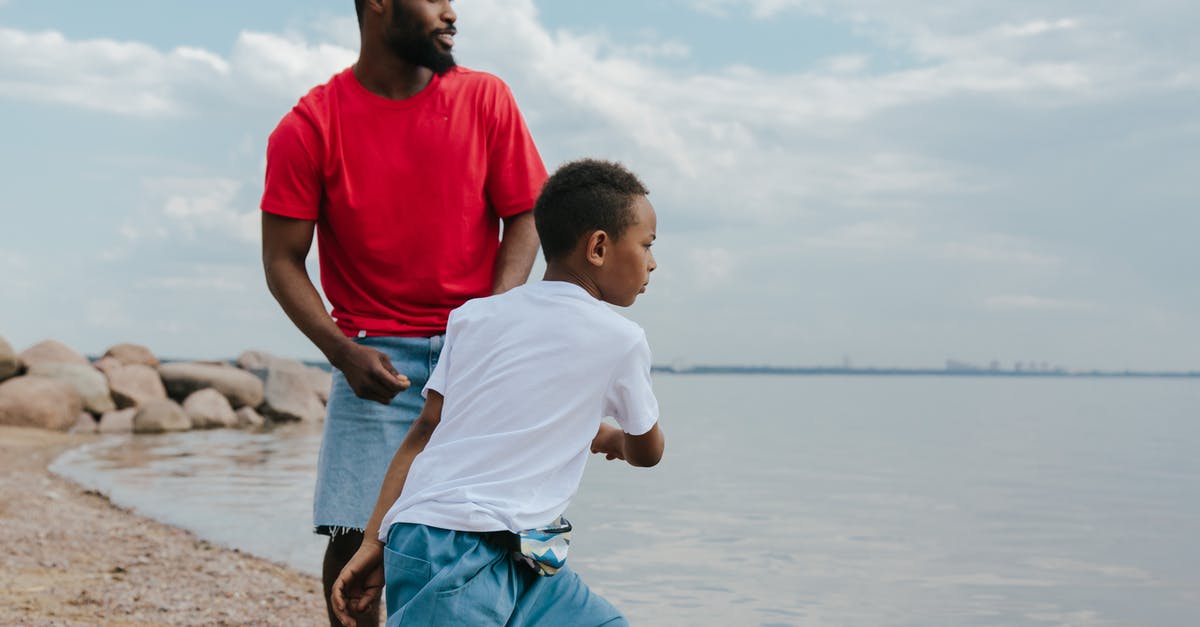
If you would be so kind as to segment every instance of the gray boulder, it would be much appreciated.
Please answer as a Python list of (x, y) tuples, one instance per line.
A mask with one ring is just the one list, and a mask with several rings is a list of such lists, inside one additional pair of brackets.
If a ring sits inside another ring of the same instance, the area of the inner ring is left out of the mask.
[(122, 362), (113, 357), (108, 356), (104, 356), (92, 362), (92, 366), (103, 373), (107, 376), (111, 376), (111, 372), (123, 366)]
[(327, 404), (332, 386), (332, 374), (320, 368), (305, 366), (306, 372), (306, 378), (310, 387), (323, 404)]
[(9, 343), (2, 337), (0, 337), (0, 381), (3, 381), (16, 375), (22, 369), (22, 363)]
[(267, 352), (256, 350), (246, 350), (235, 361), (237, 367), (253, 372), (262, 371), (266, 371), (277, 357)]
[[(108, 383), (114, 400), (117, 406), (122, 409), (141, 405), (150, 400), (167, 398), (167, 393), (157, 370), (148, 366), (139, 364), (123, 365), (114, 361), (107, 368)], [(105, 361), (111, 358), (105, 358), (99, 361)]]
[(109, 348), (105, 353), (103, 357), (110, 357), (115, 359), (125, 365), (143, 365), (153, 368), (159, 365), (159, 359), (147, 348), (141, 345), (129, 343), (121, 343)]
[(51, 364), (64, 363), (89, 365), (88, 360), (82, 355), (64, 344), (55, 340), (45, 340), (28, 348), (20, 354), (20, 358), (27, 368), (42, 364)]
[(263, 351), (253, 350), (243, 352), (237, 359), (236, 363), (238, 367), (254, 374), (266, 382), (273, 367), (282, 367), (303, 371), (309, 388), (314, 392), (322, 403), (327, 403), (332, 383), (332, 374), (320, 368), (309, 366), (298, 360), (281, 357)]
[(151, 400), (139, 407), (133, 417), (133, 432), (138, 433), (157, 433), (189, 430), (192, 426), (191, 420), (180, 405), (169, 399)]
[(30, 365), (27, 374), (31, 376), (47, 377), (65, 382), (73, 386), (83, 399), (85, 410), (97, 415), (116, 409), (105, 376), (89, 364), (65, 363), (35, 363)]
[(238, 426), (244, 428), (256, 428), (263, 427), (266, 423), (265, 418), (253, 408), (247, 407), (238, 408), (235, 413), (238, 419)]
[(274, 361), (268, 370), (265, 388), (265, 399), (259, 410), (269, 419), (280, 422), (297, 421), (318, 421), (323, 419), (325, 412), (324, 405), (312, 388), (307, 367), (293, 360), (280, 360)]
[(77, 390), (68, 383), (45, 377), (22, 376), (0, 383), (0, 425), (32, 427), (61, 431), (65, 431), (74, 425), (83, 408), (83, 401)]
[(97, 420), (89, 413), (85, 412), (81, 412), (77, 418), (75, 424), (69, 429), (69, 433), (93, 434), (97, 432)]
[(192, 393), (205, 388), (212, 388), (223, 394), (234, 408), (246, 406), (256, 407), (264, 401), (264, 386), (262, 380), (250, 373), (230, 365), (198, 362), (160, 364), (158, 372), (170, 397), (174, 399), (185, 399)]
[(128, 433), (133, 432), (134, 418), (137, 412), (137, 408), (128, 408), (105, 413), (100, 419), (97, 431), (103, 434)]
[(193, 427), (199, 429), (234, 427), (238, 425), (238, 418), (226, 397), (214, 389), (208, 388), (194, 392), (183, 402), (183, 408), (192, 422)]

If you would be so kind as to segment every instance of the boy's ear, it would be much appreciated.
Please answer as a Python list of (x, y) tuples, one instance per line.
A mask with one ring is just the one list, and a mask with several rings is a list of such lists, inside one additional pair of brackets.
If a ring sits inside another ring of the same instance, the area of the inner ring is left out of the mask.
[(585, 251), (587, 260), (592, 266), (601, 267), (604, 265), (604, 260), (609, 242), (609, 238), (606, 232), (602, 230), (596, 230), (587, 238)]

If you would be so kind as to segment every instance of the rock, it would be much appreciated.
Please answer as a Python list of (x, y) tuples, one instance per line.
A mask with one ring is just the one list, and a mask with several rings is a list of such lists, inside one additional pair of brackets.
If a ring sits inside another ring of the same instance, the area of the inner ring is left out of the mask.
[(320, 368), (309, 366), (298, 360), (280, 357), (259, 350), (251, 350), (243, 352), (237, 359), (236, 363), (238, 367), (254, 374), (265, 382), (268, 378), (270, 369), (275, 366), (285, 366), (303, 370), (309, 386), (318, 397), (322, 403), (327, 403), (332, 383), (332, 373)]
[(143, 365), (153, 368), (159, 365), (159, 359), (147, 348), (141, 345), (129, 343), (121, 343), (109, 348), (105, 353), (103, 357), (111, 357), (117, 360), (124, 365)]
[(59, 380), (45, 377), (22, 376), (0, 383), (0, 424), (16, 426), (36, 427), (61, 431), (65, 431), (75, 424), (77, 417), (83, 410), (83, 401), (77, 390), (69, 384)]
[(69, 430), (70, 433), (74, 433), (93, 434), (97, 432), (97, 420), (89, 413), (85, 412), (81, 412), (77, 418), (75, 424)]
[[(117, 406), (122, 409), (141, 405), (150, 400), (167, 398), (167, 393), (157, 370), (141, 364), (122, 365), (114, 361), (115, 365), (110, 365), (106, 372), (112, 396)], [(104, 358), (101, 362), (112, 358)]]
[(139, 407), (133, 417), (133, 432), (138, 433), (157, 433), (173, 431), (188, 431), (192, 426), (191, 420), (180, 405), (170, 399), (160, 399), (150, 401)]
[(129, 433), (133, 432), (134, 422), (134, 417), (138, 411), (137, 408), (128, 408), (105, 413), (100, 419), (97, 431), (102, 434), (125, 433)]
[(266, 371), (277, 357), (263, 351), (253, 350), (246, 350), (235, 361), (237, 367), (250, 371)]
[(117, 408), (109, 391), (108, 383), (104, 375), (89, 364), (65, 363), (35, 363), (30, 365), (27, 374), (31, 376), (47, 377), (63, 381), (75, 387), (83, 399), (85, 410), (98, 415)]
[(0, 337), (0, 382), (12, 377), (19, 373), (22, 367), (22, 363), (9, 343), (2, 337)]
[(264, 416), (274, 421), (318, 421), (323, 419), (325, 412), (323, 404), (312, 389), (307, 368), (296, 361), (279, 359), (274, 361), (268, 371), (265, 389), (265, 399), (260, 409)]
[(306, 366), (306, 378), (310, 387), (323, 404), (327, 405), (332, 385), (332, 373), (316, 367)]
[(235, 411), (238, 421), (238, 426), (244, 428), (256, 428), (264, 426), (266, 422), (265, 418), (255, 410), (249, 407), (243, 407)]
[(112, 371), (124, 366), (120, 361), (113, 357), (105, 356), (92, 362), (92, 366), (103, 373), (107, 376), (110, 376)]
[(65, 363), (90, 365), (85, 357), (64, 344), (54, 340), (46, 340), (28, 348), (20, 354), (20, 358), (27, 368), (42, 364), (48, 364)]
[(194, 362), (186, 362), (161, 364), (157, 369), (170, 398), (184, 399), (192, 393), (205, 388), (213, 388), (225, 396), (234, 408), (246, 406), (256, 407), (264, 401), (264, 386), (262, 381), (252, 374), (229, 365)]
[(206, 388), (195, 392), (188, 396), (183, 404), (183, 408), (192, 422), (193, 427), (200, 429), (233, 427), (238, 425), (238, 418), (228, 400), (219, 392), (211, 388)]

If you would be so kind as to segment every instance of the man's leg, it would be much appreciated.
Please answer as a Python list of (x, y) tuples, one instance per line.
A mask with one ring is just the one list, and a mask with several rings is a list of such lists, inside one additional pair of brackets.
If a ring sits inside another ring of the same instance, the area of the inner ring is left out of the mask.
[[(358, 549), (363, 538), (363, 533), (359, 531), (347, 531), (331, 536), (324, 557), (322, 575), (325, 601), (331, 627), (341, 627), (341, 623), (336, 617), (332, 609), (330, 598), (332, 587), (341, 571)], [(376, 603), (360, 614), (353, 616), (359, 625), (378, 625), (380, 621), (380, 604)]]
[[(439, 336), (432, 338), (362, 338), (355, 341), (386, 353), (395, 368), (408, 376), (413, 386), (397, 395), (389, 405), (357, 398), (341, 373), (335, 370), (319, 456), (314, 503), (314, 527), (317, 533), (331, 535), (323, 563), (323, 579), (327, 609), (332, 583), (359, 547), (363, 536), (361, 531), (347, 531), (365, 527), (379, 493), (379, 487), (394, 454), (423, 404), (420, 393), (435, 363), (442, 344)], [(331, 624), (339, 625), (330, 613)]]

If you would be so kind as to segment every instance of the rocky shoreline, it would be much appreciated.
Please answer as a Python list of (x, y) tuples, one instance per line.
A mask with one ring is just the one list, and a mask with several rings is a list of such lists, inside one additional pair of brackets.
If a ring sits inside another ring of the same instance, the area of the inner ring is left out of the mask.
[(0, 336), (0, 546), (0, 625), (240, 625), (255, 624), (328, 625), (318, 578), (204, 541), (189, 532), (158, 523), (112, 504), (106, 497), (51, 474), (47, 466), (63, 451), (93, 440), (96, 433), (147, 433), (218, 428), (261, 429), (277, 422), (322, 420), (331, 380), (329, 372), (255, 350), (243, 353), (235, 362), (162, 362), (148, 348), (134, 344), (117, 344), (93, 361), (58, 341), (45, 340), (18, 353)]
[(189, 532), (163, 525), (111, 504), (105, 497), (52, 475), (46, 468), (62, 451), (92, 440), (95, 436), (62, 433), (39, 429), (0, 426), (0, 544), (6, 548), (0, 555), (0, 625), (241, 625), (256, 624), (327, 625), (318, 579), (199, 539)]
[(44, 340), (18, 353), (0, 336), (0, 424), (79, 433), (155, 433), (214, 428), (260, 428), (271, 422), (322, 420), (331, 382), (330, 372), (259, 351), (245, 351), (234, 363), (193, 361), (164, 363), (145, 346), (129, 343), (117, 344), (93, 361), (56, 340)]

